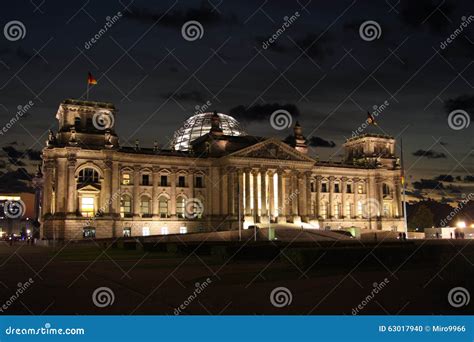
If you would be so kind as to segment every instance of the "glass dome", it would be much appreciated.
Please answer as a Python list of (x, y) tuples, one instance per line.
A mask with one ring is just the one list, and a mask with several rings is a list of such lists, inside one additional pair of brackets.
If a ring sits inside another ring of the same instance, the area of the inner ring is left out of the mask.
[[(188, 151), (190, 146), (190, 142), (208, 133), (211, 128), (211, 118), (213, 114), (212, 112), (208, 112), (194, 115), (185, 121), (183, 125), (174, 133), (170, 146), (176, 150), (184, 151)], [(241, 127), (238, 121), (228, 115), (222, 113), (218, 113), (224, 135), (236, 136), (247, 135)]]

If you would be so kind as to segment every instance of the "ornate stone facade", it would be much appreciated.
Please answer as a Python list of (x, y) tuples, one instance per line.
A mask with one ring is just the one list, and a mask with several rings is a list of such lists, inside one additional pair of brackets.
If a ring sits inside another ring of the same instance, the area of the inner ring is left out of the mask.
[(401, 197), (400, 170), (395, 153), (395, 141), (392, 137), (369, 135), (349, 139), (345, 145), (345, 160), (339, 163), (318, 161), (307, 155), (301, 127), (296, 125), (294, 139), (283, 142), (275, 138), (254, 137), (238, 131), (235, 135), (225, 135), (221, 127), (221, 114), (209, 113), (211, 126), (183, 150), (151, 148), (141, 148), (137, 141), (134, 147), (121, 147), (113, 126), (118, 112), (112, 104), (88, 101), (66, 100), (61, 104), (56, 117), (60, 123), (57, 134), (51, 132), (43, 153), (42, 235), (46, 238), (63, 239), (79, 239), (90, 236), (99, 238), (184, 233), (203, 231), (238, 229), (240, 223), (244, 229), (251, 225), (292, 224), (296, 227), (331, 229), (354, 227), (370, 229), (403, 230)]

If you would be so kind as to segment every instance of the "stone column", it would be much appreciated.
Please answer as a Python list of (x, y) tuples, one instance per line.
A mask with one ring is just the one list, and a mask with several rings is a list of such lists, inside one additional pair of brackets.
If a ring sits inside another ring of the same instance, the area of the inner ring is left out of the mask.
[(357, 178), (353, 178), (354, 196), (354, 209), (353, 207), (354, 213), (354, 217), (358, 218), (359, 217), (358, 212), (358, 206), (359, 196), (358, 191), (359, 179)]
[(43, 177), (44, 181), (43, 186), (42, 212), (42, 216), (47, 214), (51, 214), (52, 210), (52, 205), (51, 207), (52, 199), (52, 187), (53, 175), (55, 164), (54, 160), (46, 159), (44, 161), (43, 168), (42, 173), (43, 171)]
[(189, 169), (188, 172), (189, 172), (188, 176), (188, 180), (189, 192), (191, 198), (194, 198), (195, 196), (194, 189), (195, 179), (194, 174), (195, 176), (195, 170), (193, 169)]
[(66, 209), (65, 205), (67, 193), (67, 161), (64, 157), (56, 160), (56, 173), (55, 190), (56, 208), (55, 213), (64, 213)]
[(112, 194), (113, 196), (112, 187), (112, 161), (108, 158), (104, 160), (104, 170), (103, 189), (101, 189), (101, 193), (103, 193), (102, 198), (101, 209), (106, 216), (111, 212), (112, 200)]
[(302, 219), (305, 218), (306, 220), (307, 212), (307, 205), (306, 207), (307, 195), (306, 197), (307, 191), (306, 187), (307, 183), (306, 178), (306, 173), (301, 172), (296, 174), (296, 179), (298, 187), (298, 214)]
[(75, 172), (76, 162), (76, 156), (72, 154), (68, 155), (67, 164), (67, 213), (74, 216), (76, 208), (76, 195), (77, 191), (76, 186)]
[(228, 214), (232, 216), (236, 216), (235, 209), (235, 191), (236, 193), (235, 184), (235, 168), (227, 168), (228, 180), (227, 185), (228, 183), (228, 188), (227, 192), (228, 192), (227, 196), (228, 210)]
[[(240, 215), (242, 216), (244, 213), (244, 199), (243, 195), (244, 183), (244, 179), (243, 170), (239, 169), (237, 172), (237, 176), (238, 188), (236, 194), (238, 197), (237, 203), (236, 214), (239, 215), (239, 206), (240, 208)], [(238, 217), (239, 223), (240, 224), (241, 217)]]
[(402, 190), (400, 181), (398, 176), (396, 177), (395, 177), (393, 181), (394, 185), (394, 199), (395, 203), (394, 204), (394, 208), (396, 208), (396, 211), (395, 216), (401, 217), (402, 215)]
[(171, 170), (170, 177), (170, 181), (171, 185), (170, 192), (170, 217), (176, 219), (176, 172), (177, 172), (176, 168), (172, 168)]
[(269, 209), (268, 207), (269, 213), (269, 220), (271, 221), (274, 214), (274, 173), (273, 171), (269, 171), (268, 174), (269, 183), (268, 187), (269, 191)]
[(257, 222), (259, 217), (258, 210), (258, 194), (259, 190), (258, 185), (258, 170), (252, 170), (253, 182), (253, 209), (254, 207), (253, 215), (255, 219), (255, 223)]
[(136, 166), (134, 167), (133, 182), (133, 216), (139, 216), (140, 214), (140, 200), (139, 196), (140, 176), (140, 167)]
[(278, 195), (277, 193), (278, 199), (278, 217), (277, 222), (280, 223), (286, 223), (286, 211), (284, 198), (283, 189), (283, 172), (280, 168), (277, 171), (277, 175)]
[(306, 216), (307, 216), (306, 220), (309, 221), (314, 215), (312, 211), (312, 193), (311, 188), (312, 172), (308, 171), (306, 172), (305, 173), (305, 180), (306, 186), (305, 184), (306, 198), (306, 206), (305, 204), (306, 212)]
[(260, 168), (261, 188), (260, 190), (261, 194), (261, 214), (262, 216), (267, 215), (267, 183), (266, 181), (267, 169), (262, 168), (261, 170)]
[(250, 176), (251, 169), (248, 168), (244, 170), (245, 172), (245, 214), (246, 216), (250, 216), (252, 213), (251, 214), (250, 197), (251, 199), (250, 193), (251, 189), (250, 188)]
[(111, 183), (112, 191), (111, 189), (112, 196), (114, 196), (113, 200), (111, 202), (111, 212), (117, 216), (120, 212), (121, 191), (120, 182), (120, 166), (118, 162), (114, 161), (112, 163), (112, 173), (111, 177), (112, 177)]
[(152, 214), (154, 218), (159, 217), (159, 202), (158, 200), (159, 194), (158, 190), (160, 178), (160, 168), (158, 167), (153, 167), (152, 170), (152, 185), (153, 183), (152, 192)]
[(343, 219), (347, 219), (346, 206), (346, 191), (347, 177), (342, 177), (341, 180), (341, 185), (342, 189), (341, 193), (341, 207), (342, 205), (341, 214)]
[(329, 189), (329, 204), (327, 210), (328, 214), (328, 218), (332, 218), (334, 212), (333, 207), (334, 201), (333, 196), (334, 198), (334, 183), (335, 177), (331, 177), (333, 176), (329, 177), (329, 185), (328, 183)]
[(321, 204), (320, 206), (321, 188), (321, 183), (322, 177), (320, 176), (316, 176), (316, 199), (315, 214), (314, 212), (315, 217), (319, 219), (320, 215), (320, 210)]

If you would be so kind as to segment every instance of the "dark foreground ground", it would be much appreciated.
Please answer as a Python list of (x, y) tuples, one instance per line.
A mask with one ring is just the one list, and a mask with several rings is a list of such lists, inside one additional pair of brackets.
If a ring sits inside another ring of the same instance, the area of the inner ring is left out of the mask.
[[(467, 240), (420, 240), (407, 242), (387, 241), (364, 243), (357, 241), (329, 243), (276, 244), (271, 242), (162, 244), (142, 245), (98, 242), (83, 244), (74, 243), (53, 248), (17, 244), (10, 246), (2, 242), (0, 246), (0, 310), (5, 302), (2, 314), (172, 314), (182, 304), (181, 314), (352, 314), (354, 308), (365, 301), (358, 314), (474, 314), (474, 301), (457, 309), (448, 303), (448, 292), (455, 287), (465, 287), (474, 297), (474, 244)], [(271, 304), (270, 294), (276, 287), (286, 287), (291, 293), (292, 299), (289, 305), (279, 308)], [(96, 306), (92, 299), (93, 292), (100, 287), (109, 287), (115, 299), (112, 304), (102, 308)], [(20, 283), (24, 284), (30, 277), (35, 282), (16, 299), (10, 300)], [(386, 277), (388, 284), (369, 300), (365, 299)], [(197, 284), (203, 284), (208, 277), (212, 282), (191, 300)]]

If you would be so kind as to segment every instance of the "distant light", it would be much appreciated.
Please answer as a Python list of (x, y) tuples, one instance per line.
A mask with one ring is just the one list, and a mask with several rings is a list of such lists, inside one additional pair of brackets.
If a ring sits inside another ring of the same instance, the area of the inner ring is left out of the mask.
[(29, 229), (27, 229), (27, 234), (30, 234), (31, 232), (31, 230)]
[(465, 221), (458, 221), (456, 225), (458, 228), (466, 228), (466, 224)]
[(474, 224), (471, 224), (471, 228), (474, 228)]

